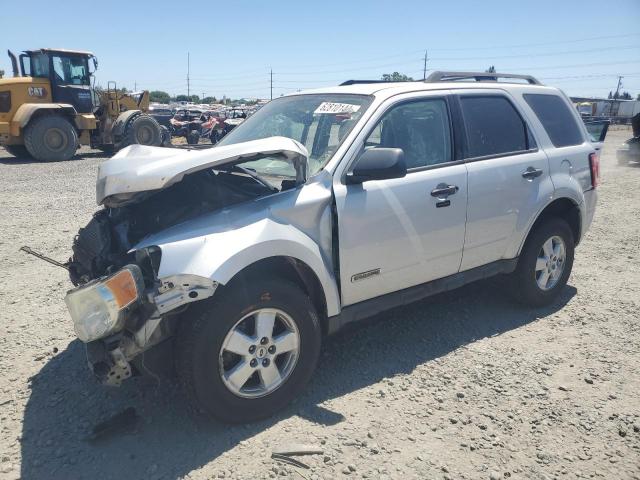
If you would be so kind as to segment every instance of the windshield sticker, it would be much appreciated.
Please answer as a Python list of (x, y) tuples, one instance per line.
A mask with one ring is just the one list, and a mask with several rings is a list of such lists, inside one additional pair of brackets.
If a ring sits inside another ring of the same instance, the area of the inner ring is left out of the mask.
[(356, 105), (343, 103), (323, 102), (317, 107), (313, 114), (348, 114), (357, 112), (360, 108), (360, 105)]

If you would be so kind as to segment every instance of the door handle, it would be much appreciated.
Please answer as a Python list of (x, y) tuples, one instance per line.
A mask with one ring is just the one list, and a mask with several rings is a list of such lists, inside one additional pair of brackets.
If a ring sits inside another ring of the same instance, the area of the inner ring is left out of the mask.
[(436, 186), (437, 187), (430, 192), (431, 196), (436, 197), (444, 197), (455, 194), (459, 189), (459, 187), (454, 185), (450, 185), (443, 183), (441, 183)]
[(529, 166), (522, 174), (522, 177), (528, 179), (533, 179), (539, 177), (543, 172), (541, 169), (537, 169), (533, 167)]

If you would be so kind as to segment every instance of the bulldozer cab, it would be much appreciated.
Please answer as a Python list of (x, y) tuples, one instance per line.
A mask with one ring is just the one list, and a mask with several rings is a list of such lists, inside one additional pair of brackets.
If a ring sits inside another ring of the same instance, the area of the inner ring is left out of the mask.
[[(48, 79), (51, 86), (51, 97), (53, 102), (73, 105), (78, 113), (91, 113), (94, 107), (90, 77), (97, 67), (97, 60), (91, 52), (49, 49), (40, 49), (23, 52), (20, 56), (20, 64), (21, 76)], [(90, 62), (94, 68), (90, 71)]]

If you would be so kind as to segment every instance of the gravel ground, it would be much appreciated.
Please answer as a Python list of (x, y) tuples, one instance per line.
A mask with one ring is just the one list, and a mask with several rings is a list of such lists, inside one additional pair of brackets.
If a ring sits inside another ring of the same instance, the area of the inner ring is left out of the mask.
[[(535, 311), (515, 305), (504, 295), (500, 279), (482, 282), (381, 315), (374, 321), (326, 341), (317, 374), (305, 393), (279, 416), (252, 425), (228, 427), (189, 414), (180, 391), (169, 382), (139, 377), (114, 390), (96, 384), (88, 372), (82, 344), (76, 340), (62, 299), (70, 284), (64, 271), (16, 251), (25, 243), (58, 259), (68, 258), (72, 237), (94, 212), (94, 179), (103, 154), (83, 149), (72, 161), (48, 164), (17, 160), (0, 151), (0, 259), (4, 281), (0, 283), (0, 478), (93, 479), (326, 478), (476, 479), (557, 478), (640, 479), (640, 298), (640, 227), (640, 167), (616, 165), (614, 147), (630, 135), (628, 130), (611, 131), (602, 160), (603, 178), (595, 223), (579, 248), (569, 285), (556, 305)], [(270, 458), (272, 449), (294, 442), (319, 445), (325, 453), (298, 458), (311, 468), (287, 466)], [(134, 407), (138, 415), (97, 439), (89, 438), (93, 426), (128, 407)]]

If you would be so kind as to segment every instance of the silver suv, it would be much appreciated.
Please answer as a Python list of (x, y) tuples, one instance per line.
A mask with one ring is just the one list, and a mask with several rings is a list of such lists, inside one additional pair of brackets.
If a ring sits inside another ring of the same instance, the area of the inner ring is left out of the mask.
[(209, 150), (189, 150), (131, 145), (100, 166), (97, 183), (97, 203), (104, 206), (75, 238), (69, 269), (75, 287), (65, 297), (78, 337), (86, 344), (90, 368), (106, 384), (116, 385), (132, 375), (172, 366), (194, 402), (214, 417), (231, 422), (251, 421), (271, 414), (286, 405), (307, 384), (317, 363), (322, 339), (349, 324), (382, 311), (497, 274), (509, 275), (517, 297), (527, 305), (541, 306), (554, 301), (570, 275), (575, 249), (594, 216), (599, 169), (599, 150), (566, 95), (527, 76), (437, 71), (424, 82), (390, 83), (350, 81), (342, 85), (281, 97), (269, 103)]

